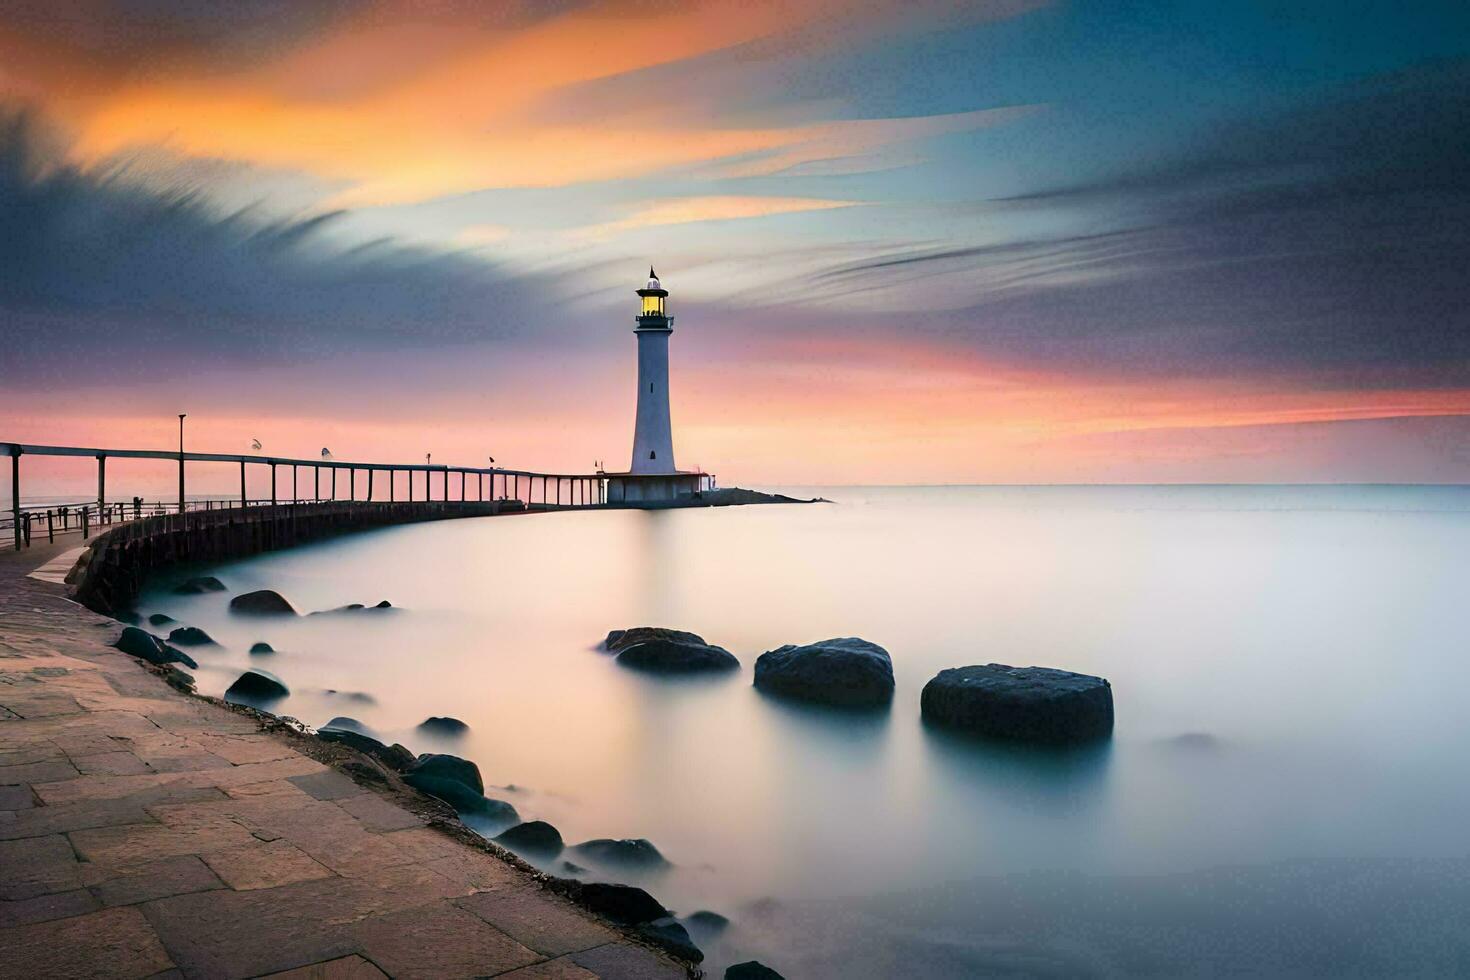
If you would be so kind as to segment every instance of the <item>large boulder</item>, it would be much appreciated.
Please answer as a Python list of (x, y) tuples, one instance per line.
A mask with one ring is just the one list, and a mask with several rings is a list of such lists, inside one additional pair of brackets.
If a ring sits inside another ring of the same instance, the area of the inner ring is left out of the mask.
[(1052, 744), (1084, 742), (1109, 737), (1114, 725), (1114, 711), (1111, 687), (1107, 679), (1050, 668), (990, 664), (968, 666), (943, 670), (922, 689), (921, 704), (923, 719), (936, 725), (986, 737)]
[(453, 780), (460, 782), (477, 792), (483, 794), (484, 784), (476, 763), (450, 754), (422, 754), (410, 771), (428, 777)]
[(724, 980), (784, 980), (784, 976), (757, 961), (752, 960), (732, 965), (727, 968), (724, 975)]
[(249, 648), (249, 654), (254, 655), (263, 655), (272, 654), (276, 651), (269, 643), (262, 641), (258, 641)]
[(226, 586), (219, 578), (212, 576), (196, 576), (188, 579), (174, 587), (172, 593), (180, 595), (188, 595), (227, 590)]
[(365, 735), (369, 735), (370, 731), (365, 724), (356, 719), (349, 716), (335, 716), (326, 723), (320, 729), (340, 730), (356, 732)]
[(616, 653), (627, 647), (658, 639), (703, 645), (707, 642), (700, 636), (690, 632), (668, 628), (643, 626), (620, 630), (614, 630), (609, 632), (604, 642), (604, 647), (608, 652)]
[(651, 869), (667, 867), (669, 863), (654, 845), (646, 839), (594, 839), (576, 845), (571, 849), (579, 855), (602, 865), (611, 865), (628, 868)]
[(847, 707), (873, 707), (887, 705), (892, 699), (894, 684), (891, 659), (887, 651), (878, 645), (859, 638), (848, 637), (829, 639), (806, 645), (786, 645), (763, 654), (755, 662), (754, 685), (765, 692), (795, 699)]
[(592, 910), (622, 924), (635, 925), (669, 917), (671, 913), (644, 889), (622, 884), (592, 882), (582, 884), (578, 892), (581, 902)]
[(174, 618), (166, 614), (160, 613), (149, 614), (148, 621), (151, 625), (158, 626), (166, 625), (172, 623), (177, 622)]
[(230, 606), (232, 612), (257, 615), (297, 615), (296, 609), (282, 596), (273, 590), (265, 589), (238, 595), (231, 599)]
[(459, 719), (446, 716), (431, 716), (417, 726), (417, 730), (430, 734), (445, 736), (457, 736), (462, 735), (469, 730), (469, 726)]
[(206, 645), (216, 643), (205, 631), (197, 627), (185, 626), (171, 630), (168, 638), (170, 642), (181, 645)]
[(693, 673), (737, 670), (740, 665), (738, 659), (722, 648), (708, 644), (665, 639), (653, 639), (620, 648), (617, 658), (618, 663), (635, 669), (656, 673)]
[(256, 705), (281, 699), (289, 695), (289, 690), (279, 678), (266, 671), (253, 668), (240, 675), (225, 692), (225, 700), (235, 703)]
[(172, 663), (182, 663), (194, 670), (199, 667), (192, 658), (150, 633), (137, 627), (127, 626), (114, 644), (116, 648), (125, 653), (159, 666), (165, 666)]
[(514, 851), (527, 853), (536, 856), (553, 857), (560, 853), (564, 846), (563, 840), (558, 830), (548, 822), (537, 820), (515, 825), (493, 838), (498, 843)]

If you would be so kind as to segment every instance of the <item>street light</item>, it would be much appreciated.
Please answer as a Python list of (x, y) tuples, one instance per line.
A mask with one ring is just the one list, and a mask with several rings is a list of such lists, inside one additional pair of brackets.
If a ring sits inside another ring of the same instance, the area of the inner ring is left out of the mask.
[(181, 516), (185, 510), (185, 471), (184, 448), (184, 421), (186, 417), (186, 413), (180, 413), (178, 417), (179, 421), (179, 509)]

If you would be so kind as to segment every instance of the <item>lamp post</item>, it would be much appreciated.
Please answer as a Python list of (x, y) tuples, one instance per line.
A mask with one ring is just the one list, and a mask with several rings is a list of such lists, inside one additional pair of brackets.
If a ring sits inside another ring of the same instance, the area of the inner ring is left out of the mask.
[(184, 421), (186, 417), (186, 413), (180, 413), (178, 417), (179, 421), (179, 511), (182, 516), (185, 510), (185, 470), (184, 447)]

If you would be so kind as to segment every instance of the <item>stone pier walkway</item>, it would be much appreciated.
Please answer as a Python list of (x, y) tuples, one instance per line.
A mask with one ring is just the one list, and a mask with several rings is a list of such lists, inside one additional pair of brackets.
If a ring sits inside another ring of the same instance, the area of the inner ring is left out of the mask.
[(408, 809), (295, 750), (285, 736), (262, 732), (254, 719), (175, 691), (132, 659), (108, 647), (121, 627), (66, 600), (61, 586), (27, 576), (53, 555), (41, 548), (0, 558), (0, 977), (243, 977), (340, 978), (496, 976), (524, 980), (685, 977), (685, 968), (627, 938), (541, 885), (527, 873), (430, 826)]

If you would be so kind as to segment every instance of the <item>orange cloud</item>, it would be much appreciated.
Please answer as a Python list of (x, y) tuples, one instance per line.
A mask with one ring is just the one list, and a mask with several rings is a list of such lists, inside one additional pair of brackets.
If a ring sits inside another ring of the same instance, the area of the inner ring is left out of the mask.
[[(384, 4), (236, 71), (189, 52), (108, 76), (75, 52), (54, 54), (51, 63), (33, 53), (45, 39), (0, 35), (0, 59), (28, 49), (19, 70), (0, 79), (0, 91), (22, 91), (25, 80), (44, 75), (53, 106), (76, 132), (75, 158), (89, 163), (145, 145), (160, 145), (187, 156), (229, 159), (302, 171), (349, 187), (331, 204), (341, 206), (404, 203), (486, 187), (538, 187), (635, 177), (664, 170), (739, 158), (728, 175), (769, 173), (812, 162), (871, 156), (891, 145), (1005, 121), (1021, 110), (1006, 109), (920, 118), (848, 120), (768, 126), (729, 123), (715, 106), (686, 106), (676, 113), (656, 110), (677, 98), (665, 78), (641, 78), (636, 72), (690, 63), (704, 55), (759, 43), (819, 43), (828, 37), (894, 28), (903, 12), (880, 6), (854, 8), (828, 0), (638, 5), (605, 1), (537, 20), (489, 18), (474, 8), (436, 19), (398, 16), (399, 4)], [(614, 76), (635, 81), (628, 100), (599, 118), (557, 123), (555, 106)], [(1032, 6), (1021, 0), (999, 0), (975, 7), (967, 16), (1003, 16)], [(917, 10), (914, 22), (941, 14)]]

